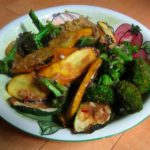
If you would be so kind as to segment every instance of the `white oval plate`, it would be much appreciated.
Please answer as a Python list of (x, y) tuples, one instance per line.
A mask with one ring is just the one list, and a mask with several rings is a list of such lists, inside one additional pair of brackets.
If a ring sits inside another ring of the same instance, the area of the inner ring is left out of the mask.
[[(4, 75), (0, 75), (0, 116), (8, 122), (14, 126), (28, 133), (39, 137), (46, 138), (51, 140), (70, 141), (83, 141), (94, 140), (112, 136), (116, 134), (120, 133), (136, 125), (142, 121), (149, 116), (150, 112), (150, 95), (144, 103), (143, 110), (137, 113), (124, 117), (113, 122), (103, 128), (96, 131), (90, 134), (73, 134), (67, 129), (60, 129), (57, 133), (50, 135), (45, 135), (41, 136), (39, 127), (37, 122), (18, 113), (9, 106), (6, 101), (9, 96), (6, 91), (6, 85), (10, 78)], [(140, 23), (133, 19), (117, 12), (99, 7), (82, 5), (67, 5), (65, 6), (61, 6), (50, 8), (45, 9), (36, 12), (39, 17), (44, 20), (48, 18), (54, 14), (67, 10), (72, 12), (76, 12), (85, 16), (89, 16), (90, 20), (96, 22), (102, 20), (106, 22), (115, 28), (123, 23), (127, 23), (139, 25), (142, 31), (143, 36), (145, 41), (150, 39), (150, 31), (144, 26)], [(0, 31), (0, 58), (1, 60), (4, 56), (5, 49), (8, 44), (16, 38), (18, 34), (24, 30), (35, 31), (36, 33), (36, 30), (28, 16), (29, 15), (24, 15), (26, 16), (20, 17), (7, 25)]]

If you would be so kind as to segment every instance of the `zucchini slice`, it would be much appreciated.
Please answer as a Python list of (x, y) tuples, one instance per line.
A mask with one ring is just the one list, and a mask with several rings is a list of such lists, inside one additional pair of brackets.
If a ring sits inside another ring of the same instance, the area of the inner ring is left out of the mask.
[(100, 43), (104, 44), (108, 44), (109, 47), (113, 47), (116, 43), (116, 38), (115, 40), (114, 34), (111, 27), (106, 23), (101, 21), (99, 21), (98, 24), (100, 35)]
[(112, 112), (110, 106), (105, 104), (100, 104), (92, 102), (86, 102), (81, 104), (79, 109), (76, 115), (74, 122), (74, 132), (77, 133), (81, 132), (82, 133), (90, 133), (97, 129), (98, 129), (104, 126), (110, 120)]
[(49, 105), (43, 104), (45, 103), (38, 105), (39, 104), (34, 104), (27, 102), (28, 103), (24, 103), (20, 101), (18, 101), (18, 100), (14, 98), (10, 98), (9, 101), (10, 105), (17, 111), (24, 113), (38, 115), (38, 116), (49, 115), (54, 114), (58, 112), (59, 112), (57, 108), (51, 108), (47, 106)]

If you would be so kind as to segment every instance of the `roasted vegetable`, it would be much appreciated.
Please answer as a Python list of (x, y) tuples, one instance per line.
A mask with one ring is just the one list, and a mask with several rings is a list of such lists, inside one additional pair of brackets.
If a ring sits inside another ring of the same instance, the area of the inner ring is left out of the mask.
[(45, 27), (44, 26), (38, 18), (32, 9), (29, 11), (29, 15), (32, 20), (34, 25), (36, 26), (39, 31), (43, 30)]
[(118, 82), (120, 79), (125, 70), (124, 61), (118, 56), (114, 55), (110, 55), (108, 58), (104, 59), (102, 66), (102, 70), (103, 74), (108, 74), (111, 78), (113, 82)]
[(40, 48), (48, 46), (48, 41), (49, 43), (50, 39), (54, 38), (60, 34), (61, 30), (60, 26), (56, 26), (49, 22), (45, 25), (43, 25), (35, 14), (33, 10), (30, 10), (29, 15), (31, 18), (34, 24), (37, 28), (40, 31), (36, 34), (34, 34), (30, 32), (24, 32), (20, 34), (17, 40), (17, 47), (18, 51), (21, 56), (24, 56)]
[(51, 64), (59, 61), (63, 59), (76, 50), (76, 48), (60, 48), (52, 49), (49, 47), (45, 47), (47, 48), (42, 48), (35, 51), (30, 54), (29, 54), (23, 58), (16, 59), (13, 64), (11, 71), (12, 73), (16, 74), (21, 73), (25, 73), (40, 70), (38, 69), (44, 68)]
[(112, 81), (117, 82), (119, 81), (125, 71), (126, 65), (128, 63), (132, 61), (133, 60), (132, 55), (134, 53), (138, 51), (139, 50), (138, 46), (133, 46), (128, 42), (124, 42), (122, 45), (115, 47), (105, 53), (103, 53), (99, 56), (104, 60), (103, 62), (102, 69), (103, 67), (102, 71), (104, 74), (108, 74), (111, 77)]
[(48, 106), (48, 109), (46, 104), (45, 103), (46, 108), (41, 108), (41, 106), (39, 107), (33, 107), (33, 105), (29, 103), (23, 103), (14, 98), (10, 98), (12, 99), (9, 99), (9, 102), (12, 107), (21, 114), (25, 116), (35, 120), (39, 122), (38, 123), (41, 129), (41, 134), (43, 135), (52, 134), (56, 132), (63, 127), (58, 123), (58, 116), (56, 116), (60, 113), (59, 109), (55, 108), (49, 108)]
[(114, 96), (114, 92), (112, 88), (106, 85), (104, 85), (93, 83), (87, 90), (85, 95), (86, 99), (91, 101), (94, 102), (105, 104), (109, 104), (110, 105), (114, 104), (115, 97)]
[(47, 93), (40, 88), (37, 83), (34, 79), (34, 75), (30, 74), (21, 74), (23, 75), (19, 75), (12, 78), (9, 82), (7, 86), (7, 90), (10, 96), (14, 97), (20, 100), (21, 101), (27, 101), (31, 100), (34, 101), (38, 101), (45, 100), (47, 96)]
[(107, 124), (107, 123), (110, 119), (112, 114), (110, 106), (105, 104), (99, 104), (92, 102), (86, 102), (81, 104), (77, 113), (75, 117), (74, 124), (74, 132), (77, 133), (81, 132), (84, 133), (89, 133), (93, 131), (102, 127)]
[(136, 53), (137, 51), (138, 53), (139, 47), (136, 45), (131, 45), (131, 43), (127, 42), (125, 42), (119, 46), (112, 48), (109, 52), (110, 56), (111, 54), (114, 55), (115, 55), (121, 58), (124, 62), (125, 63), (129, 62), (133, 60), (132, 54)]
[(149, 64), (146, 63), (143, 59), (139, 58), (140, 59), (135, 59), (131, 65), (130, 66), (130, 70), (127, 74), (131, 75), (127, 77), (128, 79), (136, 85), (142, 94), (150, 92), (150, 68)]
[(50, 107), (48, 103), (44, 102), (46, 103), (42, 102), (35, 102), (37, 103), (31, 102), (23, 102), (18, 100), (14, 98), (10, 98), (8, 101), (10, 104), (14, 109), (23, 113), (36, 115), (40, 116), (47, 115), (53, 115), (59, 113), (59, 110), (56, 108)]
[[(20, 34), (17, 40), (17, 47), (18, 51), (21, 56), (24, 56), (36, 50), (37, 49), (48, 46), (48, 43), (50, 39), (49, 39), (46, 37), (51, 35), (49, 34), (55, 34), (51, 32), (53, 32), (53, 30), (60, 30), (60, 28), (59, 27), (55, 27), (55, 26), (49, 23), (43, 30), (36, 34), (34, 34), (30, 32), (25, 32)], [(54, 28), (58, 28), (59, 29), (54, 29)], [(43, 40), (44, 38), (44, 42)]]
[(85, 72), (87, 68), (96, 58), (96, 54), (93, 48), (85, 48), (78, 50), (73, 53), (64, 59), (57, 63), (55, 63), (48, 67), (40, 71), (39, 74), (40, 76), (47, 77), (53, 79), (59, 83), (63, 85), (67, 85), (69, 84), (75, 79)]
[(59, 48), (57, 47), (62, 48), (70, 48), (74, 47), (76, 43), (81, 37), (86, 36), (91, 36), (92, 34), (92, 28), (85, 28), (78, 30), (74, 32), (62, 32), (57, 38), (52, 40), (49, 42), (49, 46), (52, 48)]
[(71, 119), (75, 114), (81, 102), (84, 95), (86, 89), (89, 84), (97, 72), (100, 66), (101, 66), (102, 60), (98, 58), (97, 59), (94, 63), (93, 61), (93, 63), (90, 67), (87, 73), (79, 87), (76, 94), (75, 95), (67, 111), (66, 119), (67, 117), (67, 119)]
[(77, 41), (76, 46), (79, 47), (93, 46), (95, 46), (93, 45), (97, 42), (96, 41), (92, 36), (84, 36), (82, 37)]
[(44, 85), (51, 93), (53, 93), (54, 96), (51, 95), (52, 99), (51, 97), (50, 102), (52, 106), (52, 107), (56, 107), (62, 109), (63, 105), (65, 104), (67, 95), (68, 87), (66, 87), (56, 82), (56, 81), (45, 78), (40, 78), (38, 79), (40, 83)]
[(17, 51), (16, 47), (13, 47), (5, 58), (2, 59), (4, 60), (0, 60), (0, 73), (2, 74), (6, 74), (11, 73), (10, 69), (11, 69), (13, 62), (15, 58), (15, 55)]
[(133, 84), (127, 81), (123, 80), (124, 81), (120, 81), (117, 85), (116, 92), (118, 98), (118, 102), (117, 100), (116, 105), (119, 109), (119, 113), (124, 114), (128, 114), (137, 112), (141, 110), (143, 106), (142, 98), (140, 93), (137, 87)]
[(109, 48), (111, 48), (115, 46), (116, 44), (116, 40), (113, 33), (112, 27), (107, 24), (107, 23), (100, 21), (98, 23), (98, 28), (100, 33), (99, 44), (100, 49), (107, 50)]

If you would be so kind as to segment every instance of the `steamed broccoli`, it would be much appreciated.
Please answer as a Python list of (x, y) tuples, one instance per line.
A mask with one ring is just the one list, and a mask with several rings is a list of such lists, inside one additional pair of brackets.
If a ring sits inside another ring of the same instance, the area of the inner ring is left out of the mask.
[(142, 108), (143, 107), (141, 94), (140, 93), (137, 87), (133, 84), (127, 81), (123, 80), (119, 82), (118, 83), (116, 88), (116, 92), (118, 99), (116, 103), (117, 107), (118, 105), (119, 111), (122, 114), (128, 114), (140, 111)]
[(127, 74), (129, 74), (128, 77), (128, 79), (136, 85), (142, 94), (150, 92), (150, 67), (143, 59), (139, 58), (140, 59), (135, 59), (132, 64), (130, 69), (132, 70)]

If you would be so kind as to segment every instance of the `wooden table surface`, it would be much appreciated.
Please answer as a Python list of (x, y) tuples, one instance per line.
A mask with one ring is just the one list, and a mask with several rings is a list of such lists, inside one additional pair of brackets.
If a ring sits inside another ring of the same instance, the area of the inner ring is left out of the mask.
[[(49, 141), (45, 139), (36, 138), (27, 134), (26, 134), (19, 130), (13, 127), (1, 119), (0, 120), (0, 150), (82, 150), (139, 150), (150, 150), (150, 117), (139, 125), (132, 129), (121, 134), (108, 138), (100, 140), (88, 142), (78, 143), (69, 143), (61, 142)], [(28, 12), (29, 9), (31, 8), (35, 10), (50, 7), (59, 5), (72, 4), (83, 4), (94, 5), (103, 7), (115, 10), (123, 13), (134, 18), (142, 23), (150, 29), (150, 0), (0, 0), (0, 27), (2, 27), (14, 19)]]

